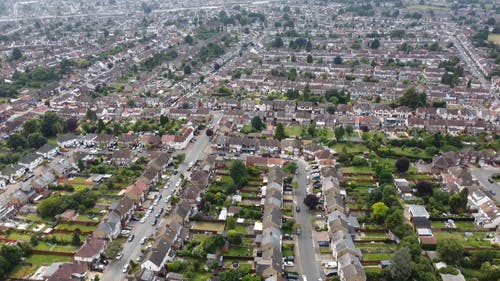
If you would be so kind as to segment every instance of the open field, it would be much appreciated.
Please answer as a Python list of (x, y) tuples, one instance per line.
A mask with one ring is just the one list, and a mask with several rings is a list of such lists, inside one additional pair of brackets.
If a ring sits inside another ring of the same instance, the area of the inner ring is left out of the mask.
[(473, 236), (471, 237), (465, 237), (464, 232), (433, 232), (434, 235), (438, 240), (450, 238), (458, 240), (464, 247), (489, 247), (492, 245), (490, 240), (484, 239), (486, 234), (486, 232), (473, 232)]
[(488, 39), (488, 41), (490, 41), (500, 46), (500, 34), (489, 34)]
[(31, 263), (31, 266), (23, 266), (19, 265), (14, 268), (10, 275), (11, 278), (21, 278), (26, 277), (34, 273), (37, 269), (39, 267), (43, 265), (49, 265), (55, 262), (67, 262), (71, 261), (71, 257), (58, 256), (52, 255), (44, 255), (34, 254), (27, 257), (27, 262)]

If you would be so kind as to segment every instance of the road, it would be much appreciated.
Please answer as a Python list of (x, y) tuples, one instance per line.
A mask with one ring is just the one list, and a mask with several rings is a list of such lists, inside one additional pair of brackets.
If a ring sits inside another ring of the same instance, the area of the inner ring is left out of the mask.
[[(490, 178), (495, 174), (500, 174), (500, 168), (496, 167), (488, 166), (486, 166), (482, 168), (472, 168), (470, 169), (471, 173), (472, 176), (480, 182), (482, 186), (486, 187), (484, 191), (490, 196), (494, 198), (498, 204), (499, 202), (500, 204), (500, 184), (497, 182), (491, 183), (487, 180)], [(490, 190), (493, 190), (497, 193), (494, 197), (490, 192)]]
[[(205, 157), (208, 151), (209, 139), (203, 131), (197, 138), (196, 142), (191, 144), (183, 151), (179, 151), (186, 154), (185, 160), (178, 166), (177, 175), (172, 175), (169, 181), (171, 183), (169, 188), (160, 190), (163, 197), (158, 203), (151, 215), (147, 219), (145, 223), (136, 222), (132, 222), (131, 225), (134, 226), (131, 232), (135, 237), (133, 241), (124, 243), (122, 252), (124, 256), (119, 261), (111, 261), (103, 273), (101, 280), (107, 281), (124, 280), (126, 275), (121, 271), (124, 265), (129, 263), (130, 260), (134, 260), (139, 256), (142, 245), (140, 245), (140, 240), (144, 237), (148, 237), (154, 234), (158, 226), (163, 224), (159, 222), (156, 226), (152, 226), (152, 222), (155, 220), (154, 215), (161, 208), (166, 209), (167, 204), (163, 200), (167, 196), (175, 193), (176, 189), (175, 184), (180, 178), (181, 174), (186, 175), (187, 169), (190, 162), (194, 162)], [(214, 114), (214, 132), (218, 127), (219, 122), (222, 117), (222, 113), (219, 112)]]
[(298, 166), (297, 187), (295, 191), (295, 201), (298, 206), (300, 206), (301, 212), (295, 212), (295, 220), (301, 225), (301, 235), (297, 236), (298, 254), (298, 258), (301, 268), (301, 274), (306, 276), (310, 280), (316, 281), (321, 279), (321, 273), (318, 265), (318, 261), (316, 255), (316, 248), (312, 237), (313, 233), (312, 223), (310, 219), (314, 214), (302, 203), (306, 195), (307, 175), (308, 171), (306, 169), (307, 163), (300, 158), (298, 161)]

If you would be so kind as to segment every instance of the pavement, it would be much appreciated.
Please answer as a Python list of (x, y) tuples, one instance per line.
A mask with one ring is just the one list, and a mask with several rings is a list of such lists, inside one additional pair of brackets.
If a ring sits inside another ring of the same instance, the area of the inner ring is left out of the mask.
[[(166, 209), (166, 206), (170, 203), (165, 203), (163, 200), (166, 196), (174, 194), (176, 191), (175, 183), (180, 179), (181, 174), (186, 176), (188, 166), (190, 162), (195, 162), (205, 157), (208, 151), (209, 139), (203, 131), (196, 137), (197, 141), (194, 143), (190, 143), (188, 147), (184, 150), (178, 152), (187, 154), (185, 160), (178, 166), (177, 175), (172, 175), (168, 182), (171, 183), (169, 188), (159, 190), (163, 197), (158, 203), (154, 210), (144, 223), (136, 222), (132, 222), (133, 229), (130, 234), (136, 235), (133, 241), (124, 243), (122, 252), (124, 256), (118, 261), (114, 260), (108, 265), (102, 275), (101, 280), (108, 281), (125, 280), (126, 275), (121, 271), (125, 264), (129, 264), (130, 260), (134, 260), (134, 262), (141, 252), (140, 240), (144, 237), (149, 237), (154, 234), (157, 228), (163, 223), (159, 222), (156, 226), (152, 226), (152, 223), (155, 219), (154, 215), (158, 210), (162, 208)], [(216, 113), (214, 117), (215, 131), (222, 116), (222, 113)]]
[(307, 163), (299, 158), (298, 163), (297, 187), (295, 191), (295, 204), (300, 206), (301, 212), (294, 212), (295, 220), (301, 225), (301, 235), (296, 237), (296, 253), (297, 258), (296, 259), (300, 264), (300, 271), (303, 276), (306, 276), (308, 281), (313, 281), (322, 280), (322, 274), (318, 265), (319, 265), (318, 255), (319, 251), (314, 242), (313, 233), (314, 230), (312, 224), (311, 217), (316, 215), (308, 209), (309, 208), (302, 203), (306, 195), (307, 178), (306, 177), (308, 172), (306, 169)]
[[(498, 203), (500, 203), (500, 184), (495, 181), (491, 183), (487, 180), (495, 174), (500, 174), (500, 167), (484, 166), (486, 167), (479, 168), (471, 167), (470, 170), (472, 177), (478, 180), (484, 188), (485, 193), (494, 199)], [(497, 195), (492, 195), (491, 190), (493, 190)]]

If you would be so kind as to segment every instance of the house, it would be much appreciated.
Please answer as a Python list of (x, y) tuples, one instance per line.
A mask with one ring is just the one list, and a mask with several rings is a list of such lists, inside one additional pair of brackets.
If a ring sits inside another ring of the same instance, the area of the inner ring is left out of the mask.
[(171, 272), (167, 273), (166, 277), (166, 281), (181, 281), (185, 280), (182, 274), (178, 273)]
[(20, 159), (18, 163), (22, 166), (31, 171), (35, 169), (37, 166), (41, 164), (43, 160), (43, 156), (35, 153), (31, 153), (27, 154)]
[(79, 250), (74, 256), (74, 260), (78, 262), (82, 262), (90, 264), (99, 259), (101, 255), (104, 251), (106, 244), (106, 240), (93, 237), (89, 237), (91, 238), (87, 238), (85, 242)]
[(79, 141), (78, 136), (77, 136), (74, 134), (70, 133), (66, 133), (57, 139), (57, 145), (60, 147), (74, 147), (78, 145)]
[(421, 217), (428, 219), (430, 218), (430, 215), (425, 208), (425, 206), (421, 205), (409, 205), (409, 213), (411, 214), (412, 218), (416, 218)]
[(149, 190), (148, 186), (143, 180), (139, 179), (132, 185), (128, 186), (124, 193), (126, 197), (130, 198), (131, 199), (137, 204), (139, 204), (143, 202), (147, 193)]
[(346, 254), (342, 256), (337, 260), (338, 266), (338, 271), (339, 277), (341, 281), (367, 281), (366, 275), (359, 259), (357, 256), (350, 254)]
[(172, 214), (172, 218), (181, 224), (183, 224), (189, 222), (189, 217), (191, 213), (191, 208), (192, 210), (191, 204), (186, 200), (181, 200), (177, 205), (174, 210)]
[(114, 150), (112, 154), (112, 161), (115, 166), (129, 166), (132, 162), (133, 158), (133, 154), (131, 151), (127, 150)]
[(448, 173), (453, 177), (460, 190), (465, 187), (466, 187), (470, 186), (474, 184), (474, 181), (470, 172), (468, 169), (460, 167), (461, 166), (453, 166), (448, 169)]
[(46, 159), (51, 159), (55, 157), (57, 155), (58, 151), (58, 146), (53, 144), (47, 143), (46, 143), (36, 151), (36, 154), (38, 154), (42, 156)]
[(324, 195), (324, 207), (327, 213), (334, 212), (334, 211), (345, 212), (345, 204), (343, 199), (341, 195), (334, 190), (336, 189), (329, 189), (324, 192), (323, 197)]
[(87, 279), (87, 264), (83, 263), (74, 262), (72, 263), (62, 263), (58, 268), (46, 281), (82, 281)]
[(161, 236), (155, 243), (151, 249), (146, 252), (144, 261), (141, 265), (141, 268), (150, 270), (154, 272), (159, 272), (164, 270), (166, 263), (173, 260), (174, 254), (167, 239)]
[(332, 239), (330, 246), (332, 250), (332, 254), (335, 259), (337, 260), (342, 256), (347, 254), (351, 254), (361, 258), (362, 254), (360, 249), (356, 248), (351, 236), (346, 233), (342, 231), (338, 231), (337, 233), (342, 233), (345, 235), (339, 239), (334, 240)]
[(100, 222), (97, 227), (93, 232), (93, 236), (100, 239), (107, 239), (112, 240), (117, 238), (120, 233), (121, 229), (121, 225), (120, 218), (117, 216), (111, 213)]
[(26, 168), (25, 167), (18, 164), (11, 164), (4, 167), (0, 172), (0, 180), (3, 179), (4, 185), (4, 186), (8, 183), (15, 183), (17, 179), (21, 177), (25, 174), (26, 170)]
[(164, 146), (168, 146), (173, 148), (177, 150), (180, 150), (185, 149), (194, 136), (194, 129), (191, 127), (185, 127), (187, 128), (183, 128), (181, 135), (166, 135), (162, 137), (162, 142)]
[(131, 133), (129, 134), (123, 133), (123, 134), (119, 136), (117, 141), (118, 143), (119, 144), (127, 147), (131, 147), (137, 144), (137, 137), (135, 134)]
[(135, 206), (135, 201), (127, 196), (123, 196), (118, 202), (114, 202), (111, 206), (110, 209), (110, 213), (112, 213), (118, 217), (120, 219), (122, 226), (126, 225), (130, 220), (134, 212)]
[(409, 182), (405, 179), (394, 179), (394, 183), (398, 191), (404, 200), (411, 200), (414, 198), (412, 189), (410, 187)]

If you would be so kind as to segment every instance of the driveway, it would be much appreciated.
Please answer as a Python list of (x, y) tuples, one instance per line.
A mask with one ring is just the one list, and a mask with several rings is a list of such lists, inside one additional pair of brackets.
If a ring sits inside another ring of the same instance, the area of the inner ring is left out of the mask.
[[(500, 168), (490, 166), (486, 166), (482, 168), (470, 168), (471, 173), (472, 177), (478, 180), (482, 186), (485, 192), (491, 197), (498, 203), (500, 203), (500, 184), (495, 181), (491, 184), (488, 180), (495, 174), (500, 174)], [(493, 196), (490, 192), (492, 190), (497, 194)]]
[(301, 273), (307, 277), (309, 281), (316, 281), (321, 279), (322, 275), (318, 266), (319, 262), (317, 255), (317, 249), (313, 239), (313, 229), (310, 217), (315, 215), (313, 212), (309, 211), (308, 207), (303, 204), (303, 200), (306, 195), (306, 190), (307, 180), (306, 178), (308, 171), (306, 171), (307, 163), (301, 159), (297, 160), (298, 166), (297, 187), (295, 191), (295, 204), (300, 206), (301, 211), (294, 214), (295, 220), (301, 225), (301, 235), (296, 237), (296, 251), (298, 258), (296, 259), (300, 264)]

